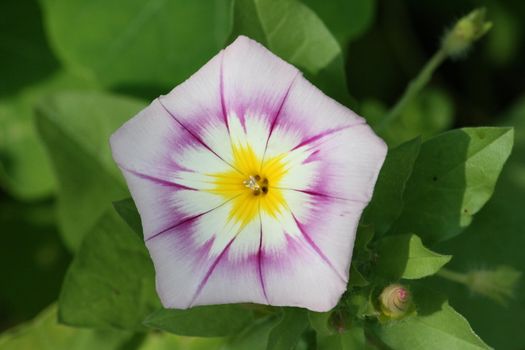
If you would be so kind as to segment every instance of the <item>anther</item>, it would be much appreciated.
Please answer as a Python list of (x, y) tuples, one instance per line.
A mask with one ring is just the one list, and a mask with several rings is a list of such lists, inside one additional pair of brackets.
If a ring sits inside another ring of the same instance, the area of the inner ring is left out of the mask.
[(254, 176), (250, 176), (249, 179), (243, 181), (244, 186), (254, 191), (261, 189), (255, 177)]
[(261, 191), (263, 194), (267, 194), (269, 189), (268, 184), (269, 182), (267, 178), (263, 178), (262, 181), (260, 175), (256, 174), (256, 175), (251, 176), (250, 175), (248, 179), (243, 181), (243, 185), (253, 191), (253, 195), (257, 196), (261, 194)]

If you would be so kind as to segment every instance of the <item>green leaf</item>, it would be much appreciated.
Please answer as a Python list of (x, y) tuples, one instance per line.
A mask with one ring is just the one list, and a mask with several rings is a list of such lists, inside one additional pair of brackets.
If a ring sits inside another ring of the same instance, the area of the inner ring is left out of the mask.
[[(163, 332), (150, 332), (145, 339), (136, 350), (225, 350), (224, 345), (226, 339), (220, 338), (207, 338), (187, 337), (183, 337)], [(128, 350), (126, 349), (116, 349), (119, 350)]]
[(337, 39), (342, 47), (346, 47), (349, 42), (356, 39), (366, 31), (371, 25), (375, 16), (376, 0), (338, 0), (325, 2), (314, 0), (302, 0), (305, 4), (316, 12)]
[(403, 194), (405, 190), (406, 184), (412, 172), (414, 164), (419, 153), (421, 142), (420, 138), (416, 138), (401, 145), (389, 151), (379, 175), (371, 202), (366, 208), (363, 221), (374, 225), (376, 232), (380, 234), (384, 234), (401, 213), (403, 208)]
[(327, 336), (333, 334), (335, 330), (331, 327), (329, 323), (332, 313), (331, 311), (327, 312), (318, 312), (308, 311), (308, 318), (311, 326), (316, 332), (320, 336)]
[(54, 92), (73, 87), (79, 88), (87, 88), (88, 84), (80, 79), (62, 71), (55, 73), (45, 80), (22, 89), (16, 95), (0, 97), (0, 184), (12, 195), (23, 200), (34, 200), (51, 195), (55, 188), (55, 181), (49, 160), (41, 141), (38, 137), (34, 123), (34, 107), (42, 98)]
[(75, 326), (103, 329), (116, 329), (143, 330), (142, 320), (160, 306), (155, 292), (154, 269), (143, 242), (136, 235), (132, 234), (131, 230), (113, 210), (109, 209), (103, 216), (91, 232), (87, 234), (65, 277), (59, 299), (59, 317), (61, 322)]
[(348, 287), (363, 287), (368, 285), (369, 283), (360, 271), (359, 269), (365, 268), (366, 269), (370, 263), (372, 256), (372, 251), (368, 246), (374, 236), (375, 232), (374, 227), (370, 225), (359, 225), (354, 244), (351, 267), (349, 278)]
[(318, 337), (318, 350), (356, 350), (367, 349), (366, 339), (365, 337), (364, 328), (356, 325), (354, 325), (348, 330), (342, 333), (332, 335), (324, 337)]
[(315, 83), (326, 93), (342, 102), (347, 104), (352, 102), (348, 96), (341, 49), (337, 41), (332, 35), (318, 16), (313, 11), (298, 0), (236, 0), (234, 8), (234, 23), (232, 39), (241, 34), (249, 36), (263, 44), (280, 57), (304, 70), (309, 78)]
[(131, 198), (125, 199), (113, 202), (113, 206), (119, 215), (138, 236), (143, 240), (143, 233), (141, 219), (137, 209), (134, 202)]
[(188, 336), (209, 337), (218, 337), (236, 334), (253, 321), (253, 315), (251, 311), (239, 305), (215, 305), (213, 306), (201, 306), (192, 308), (187, 310), (161, 309), (151, 314), (145, 319), (144, 324), (149, 327), (164, 330), (176, 334)]
[(52, 193), (55, 185), (49, 161), (43, 147), (37, 137), (33, 123), (32, 106), (34, 98), (31, 90), (21, 95), (0, 100), (0, 184), (4, 189), (17, 198), (29, 200), (45, 197)]
[(354, 249), (361, 251), (367, 251), (369, 250), (368, 245), (372, 240), (375, 234), (375, 227), (371, 225), (359, 225), (357, 232), (355, 241), (354, 245)]
[(275, 326), (280, 320), (273, 315), (265, 318), (258, 319), (248, 327), (230, 340), (223, 349), (227, 350), (265, 350), (267, 347), (269, 336)]
[(390, 347), (397, 350), (410, 350), (414, 349), (437, 350), (447, 349), (448, 350), (459, 350), (490, 349), (473, 331), (465, 318), (454, 310), (445, 299), (440, 296), (421, 290), (414, 293), (418, 310), (416, 315), (408, 317), (398, 321), (393, 321), (383, 324), (378, 324), (374, 329), (377, 336), (386, 344)]
[(134, 336), (128, 332), (88, 330), (68, 327), (57, 323), (57, 315), (56, 306), (54, 305), (44, 310), (33, 320), (14, 329), (8, 331), (0, 335), (0, 350), (26, 350), (30, 349), (47, 350), (90, 350), (94, 349), (101, 350), (116, 350), (121, 349)]
[(471, 223), (473, 215), (479, 211), (492, 195), (496, 182), (504, 164), (510, 154), (513, 143), (513, 132), (511, 128), (483, 127), (459, 129), (444, 133), (423, 143), (411, 176), (406, 186), (404, 198), (405, 205), (401, 216), (394, 224), (391, 231), (395, 233), (417, 232), (425, 242), (433, 242), (445, 240), (457, 235)]
[[(0, 25), (0, 57), (1, 61), (0, 68), (0, 98), (18, 93), (19, 89), (46, 78), (58, 68), (59, 63), (51, 51), (45, 36), (39, 5), (37, 0), (26, 0), (22, 2), (15, 0), (1, 0), (0, 5), (0, 12), (1, 16)], [(23, 22), (19, 18), (24, 18)]]
[(309, 323), (307, 310), (299, 308), (283, 308), (283, 316), (280, 321), (272, 330), (269, 335), (268, 342), (266, 349), (269, 350), (284, 350), (293, 349), (298, 342), (302, 334), (308, 327)]
[(100, 350), (171, 350), (175, 349), (194, 350), (204, 350), (223, 349), (225, 340), (221, 338), (187, 338), (159, 332), (153, 332), (145, 334), (122, 331), (94, 330), (68, 327), (57, 322), (57, 307), (53, 305), (44, 310), (32, 321), (0, 334), (0, 350)]
[(80, 0), (41, 0), (44, 10), (47, 32), (54, 50), (65, 65), (107, 86), (131, 89), (147, 86), (154, 88), (148, 95), (161, 93), (161, 88), (170, 88), (186, 79), (222, 48), (230, 29), (230, 0), (197, 1), (189, 0), (153, 0), (149, 1), (133, 0), (124, 2), (116, 0), (96, 0), (87, 2)]
[[(523, 200), (525, 196), (525, 99), (521, 98), (510, 110), (501, 117), (505, 124), (514, 126), (516, 135), (514, 149), (501, 175), (492, 198), (474, 219), (471, 225), (460, 235), (451, 240), (442, 243), (438, 246), (439, 250), (454, 254), (454, 258), (447, 267), (458, 272), (466, 272), (476, 268), (491, 269), (503, 264), (508, 265), (525, 273), (525, 262), (523, 251), (525, 244), (525, 215), (523, 215)], [(432, 287), (442, 291), (449, 296), (451, 305), (467, 318), (473, 327), (484, 340), (496, 349), (519, 349), (525, 342), (525, 332), (523, 332), (523, 321), (525, 313), (525, 284), (523, 280), (518, 284), (514, 299), (509, 300), (508, 306), (504, 308), (499, 304), (485, 297), (473, 295), (471, 291), (463, 285), (437, 277), (432, 279)]]
[(374, 304), (373, 293), (373, 286), (366, 288), (358, 290), (354, 290), (349, 296), (348, 301), (349, 310), (351, 310), (351, 314), (355, 316), (360, 319), (366, 319), (370, 317), (378, 317), (378, 312)]
[(420, 238), (417, 235), (411, 234), (399, 235), (385, 237), (379, 241), (379, 245), (377, 249), (378, 259), (376, 269), (377, 273), (394, 280), (401, 278), (408, 279), (417, 279), (435, 274), (442, 267), (449, 262), (452, 257), (448, 255), (442, 255), (432, 252), (423, 245)]
[[(61, 282), (70, 262), (71, 258), (63, 244), (54, 222), (55, 207), (53, 202), (24, 203), (16, 201), (0, 194), (0, 275), (3, 281), (0, 290), (1, 327), (11, 324), (15, 324), (33, 317), (43, 308), (55, 300), (59, 292)], [(35, 286), (38, 286), (38, 292), (35, 292)]]
[(129, 197), (124, 181), (111, 156), (108, 140), (111, 134), (126, 121), (145, 106), (142, 102), (132, 99), (99, 93), (63, 93), (55, 96), (40, 106), (37, 121), (38, 130), (50, 155), (58, 182), (58, 221), (67, 246), (72, 250), (76, 250), (85, 234), (111, 205), (114, 200)]
[(372, 252), (368, 246), (372, 240), (375, 234), (374, 226), (370, 225), (359, 225), (358, 227), (353, 250), (352, 261), (356, 266), (362, 264), (366, 264), (370, 262)]
[(370, 284), (367, 280), (357, 268), (352, 263), (349, 279), (348, 286), (351, 287), (364, 287)]
[[(297, 65), (313, 74), (317, 73), (324, 68), (341, 53), (338, 43), (315, 13), (299, 1), (293, 0), (238, 0), (235, 4), (235, 11), (233, 35), (256, 33), (260, 36), (253, 39), (260, 41), (276, 54), (293, 64)], [(249, 23), (244, 16), (251, 16)], [(241, 15), (241, 20), (236, 19)]]
[[(408, 103), (398, 118), (387, 128), (380, 132), (380, 136), (391, 146), (396, 146), (403, 142), (417, 137), (421, 137), (425, 140), (439, 133), (450, 129), (453, 123), (454, 117), (454, 104), (452, 98), (446, 90), (431, 88), (426, 88), (412, 100)], [(385, 116), (382, 114), (381, 119)]]

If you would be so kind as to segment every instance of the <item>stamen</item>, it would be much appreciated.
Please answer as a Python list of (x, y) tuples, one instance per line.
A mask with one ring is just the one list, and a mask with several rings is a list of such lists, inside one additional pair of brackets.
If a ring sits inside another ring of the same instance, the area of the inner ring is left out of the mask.
[(252, 176), (249, 177), (249, 179), (243, 181), (244, 186), (254, 191), (260, 190), (260, 187), (258, 183), (256, 178), (259, 175), (256, 175), (256, 177)]
[(252, 176), (251, 177), (250, 175), (248, 179), (243, 181), (243, 185), (247, 188), (251, 190), (255, 196), (261, 195), (261, 191), (263, 194), (267, 194), (269, 189), (268, 184), (269, 182), (267, 178), (261, 178), (261, 176), (257, 174)]

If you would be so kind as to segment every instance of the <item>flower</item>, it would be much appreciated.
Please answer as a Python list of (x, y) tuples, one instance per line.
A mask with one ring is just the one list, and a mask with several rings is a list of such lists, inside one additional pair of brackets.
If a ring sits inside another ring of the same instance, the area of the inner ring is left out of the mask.
[(114, 133), (111, 138), (112, 155), (125, 177), (142, 219), (145, 242), (155, 265), (158, 296), (166, 308), (187, 308), (198, 305), (248, 302), (284, 306), (297, 306), (323, 312), (335, 306), (346, 287), (353, 243), (360, 214), (370, 199), (377, 176), (386, 154), (386, 146), (360, 117), (326, 96), (306, 80), (297, 69), (274, 55), (257, 42), (242, 36), (212, 59), (190, 78), (166, 95), (158, 98)]

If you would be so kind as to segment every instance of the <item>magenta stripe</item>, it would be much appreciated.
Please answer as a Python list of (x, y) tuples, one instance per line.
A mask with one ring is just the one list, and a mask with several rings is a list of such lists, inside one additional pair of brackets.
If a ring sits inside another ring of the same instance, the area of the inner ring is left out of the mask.
[(301, 147), (314, 142), (325, 137), (346, 129), (365, 124), (364, 120), (363, 122), (355, 124), (342, 126), (337, 128), (326, 130), (305, 140), (304, 140), (297, 145), (293, 148), (290, 150), (292, 151), (297, 149)]
[(188, 307), (192, 307), (194, 303), (200, 294), (207, 283), (213, 272), (222, 258), (226, 253), (236, 238), (237, 236), (236, 234), (228, 243), (224, 248), (219, 255), (214, 261), (208, 270), (206, 274), (199, 284), (195, 293)]
[(163, 108), (180, 126), (185, 130), (198, 142), (216, 156), (231, 167), (238, 172), (242, 174), (242, 172), (240, 171), (231, 164), (225, 160), (221, 157), (204, 142), (201, 138), (196, 135), (188, 128), (182, 123), (178, 120), (178, 119), (162, 102), (160, 97), (157, 99)]
[(297, 71), (288, 88), (275, 115), (271, 124), (268, 138), (267, 143), (268, 145), (268, 141), (272, 134), (279, 117), (280, 117), (283, 107), (290, 93), (295, 81), (300, 75), (300, 71)]
[(207, 211), (191, 216), (182, 219), (178, 222), (176, 224), (172, 225), (169, 227), (149, 237), (145, 240), (147, 242), (151, 240), (184, 224), (197, 219), (198, 218), (207, 214), (221, 207), (227, 203), (241, 195), (237, 195), (229, 199), (217, 206)]
[(162, 179), (149, 175), (144, 174), (127, 168), (121, 165), (121, 164), (117, 164), (121, 169), (142, 179), (144, 179), (150, 181), (159, 185), (173, 187), (180, 189), (198, 191), (198, 189), (185, 186), (177, 183)]
[(262, 247), (263, 239), (262, 218), (260, 212), (260, 205), (259, 203), (259, 208), (260, 228), (260, 232), (259, 249), (257, 255), (257, 260), (258, 266), (257, 266), (259, 278), (263, 294), (267, 303), (270, 304), (266, 291), (263, 274), (263, 245)]
[(262, 168), (264, 163), (265, 157), (270, 139), (278, 119), (280, 117), (282, 110), (296, 79), (301, 76), (300, 71), (297, 71), (290, 84), (286, 92), (274, 117), (270, 126), (270, 128), (268, 136), (266, 142), (265, 147), (261, 161), (261, 170)]
[(341, 200), (352, 202), (362, 203), (366, 204), (369, 202), (362, 200), (345, 198), (341, 197), (334, 196), (327, 194), (315, 191), (289, 188), (278, 187), (270, 186), (270, 188), (273, 188), (281, 190), (286, 190), (304, 193), (309, 195), (332, 199)]
[(332, 270), (345, 284), (347, 281), (347, 279), (339, 273), (328, 257), (326, 256), (316, 244), (306, 232), (303, 226), (297, 219), (293, 213), (291, 213), (291, 214), (293, 218), (306, 241), (311, 247), (321, 258)]
[(224, 92), (224, 60), (225, 52), (223, 49), (221, 52), (220, 68), (219, 85), (220, 83), (219, 89), (220, 89), (219, 93), (220, 93), (221, 108), (225, 124), (228, 131), (228, 133), (230, 133), (226, 107)]

